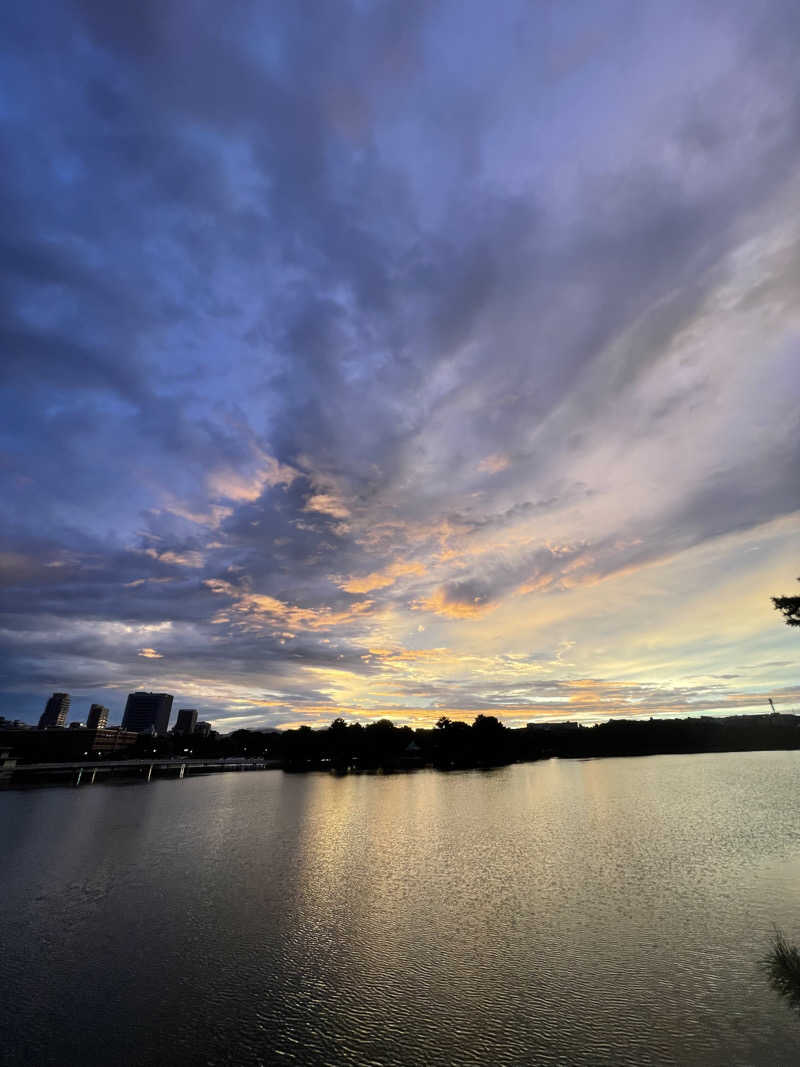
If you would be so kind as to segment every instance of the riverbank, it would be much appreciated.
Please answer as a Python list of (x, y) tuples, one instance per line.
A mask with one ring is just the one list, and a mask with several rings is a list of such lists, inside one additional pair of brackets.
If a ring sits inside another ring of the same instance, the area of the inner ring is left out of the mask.
[(328, 728), (279, 731), (237, 731), (228, 735), (188, 739), (175, 736), (137, 738), (135, 745), (115, 754), (86, 751), (79, 757), (58, 758), (58, 752), (73, 753), (76, 731), (6, 731), (0, 743), (8, 752), (0, 777), (6, 784), (35, 784), (43, 782), (82, 784), (115, 777), (149, 780), (153, 777), (178, 777), (235, 770), (280, 768), (289, 773), (324, 771), (336, 774), (405, 772), (428, 767), (444, 771), (495, 767), (554, 758), (571, 759), (734, 752), (795, 750), (800, 748), (800, 716), (775, 714), (759, 716), (706, 717), (647, 721), (619, 719), (588, 727), (569, 722), (533, 724), (517, 729), (507, 728), (494, 717), (478, 716), (472, 725), (442, 718), (434, 728), (413, 730), (384, 720), (364, 726), (337, 720)]

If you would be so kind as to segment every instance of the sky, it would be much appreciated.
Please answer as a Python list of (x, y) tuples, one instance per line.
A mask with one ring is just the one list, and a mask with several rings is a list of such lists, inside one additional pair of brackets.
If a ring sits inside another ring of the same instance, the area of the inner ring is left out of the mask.
[(74, 721), (99, 700), (118, 723), (129, 690), (165, 690), (223, 730), (385, 718), (414, 725), (491, 713), (511, 725), (542, 719), (736, 713), (800, 708), (798, 633), (784, 626), (769, 597), (798, 592), (800, 505), (800, 9), (794, 0), (601, 0), (234, 3), (10, 0), (0, 11), (0, 483), (0, 715), (35, 722), (52, 690), (70, 691)]

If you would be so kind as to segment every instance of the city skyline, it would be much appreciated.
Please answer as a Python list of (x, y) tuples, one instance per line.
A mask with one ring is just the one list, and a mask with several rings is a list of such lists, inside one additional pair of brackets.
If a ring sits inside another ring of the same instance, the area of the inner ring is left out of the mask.
[(9, 81), (3, 104), (2, 380), (6, 414), (0, 432), (0, 478), (7, 503), (0, 525), (0, 715), (35, 723), (54, 689), (120, 716), (127, 692), (169, 692), (222, 730), (390, 718), (414, 726), (490, 713), (510, 725), (554, 717), (591, 722), (617, 715), (723, 714), (800, 708), (796, 638), (769, 599), (797, 589), (800, 349), (796, 280), (800, 269), (800, 26), (789, 4), (608, 2), (576, 5), (485, 4), (327, 5), (312, 18), (284, 5), (257, 5), (181, 19), (171, 6), (33, 5), (4, 12), (0, 44)]
[[(110, 712), (108, 707), (92, 702), (85, 722), (75, 717), (76, 709), (71, 706), (71, 694), (64, 692), (55, 692), (47, 700), (37, 725), (38, 730), (68, 729), (83, 728), (96, 731), (129, 731), (133, 734), (139, 733), (165, 736), (169, 733), (190, 735), (207, 731), (211, 728), (210, 723), (198, 720), (198, 710), (194, 708), (178, 708), (175, 723), (170, 727), (171, 715), (174, 698), (172, 694), (154, 692), (137, 691), (128, 693), (120, 724), (109, 723)], [(12, 720), (0, 715), (0, 720), (7, 729), (11, 723), (25, 726), (23, 720)], [(67, 722), (71, 711), (72, 720)]]

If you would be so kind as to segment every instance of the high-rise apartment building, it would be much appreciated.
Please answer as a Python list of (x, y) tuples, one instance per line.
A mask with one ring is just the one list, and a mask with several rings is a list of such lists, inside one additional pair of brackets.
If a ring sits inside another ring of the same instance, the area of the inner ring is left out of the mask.
[(55, 692), (48, 700), (45, 709), (40, 718), (39, 723), (39, 729), (44, 729), (48, 727), (61, 727), (65, 726), (70, 706), (70, 697), (68, 693)]
[(103, 729), (107, 727), (109, 713), (109, 709), (102, 705), (94, 703), (91, 706), (87, 720), (86, 727), (92, 729)]
[(135, 692), (128, 695), (121, 729), (144, 733), (167, 734), (173, 699), (172, 695), (164, 693)]
[(177, 720), (174, 729), (175, 734), (190, 734), (194, 732), (197, 721), (198, 713), (196, 709), (183, 708), (178, 710)]

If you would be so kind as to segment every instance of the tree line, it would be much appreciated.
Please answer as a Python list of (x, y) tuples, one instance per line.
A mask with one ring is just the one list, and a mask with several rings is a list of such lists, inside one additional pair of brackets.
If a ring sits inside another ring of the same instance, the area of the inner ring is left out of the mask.
[(428, 766), (446, 770), (496, 766), (555, 757), (576, 758), (800, 748), (800, 717), (790, 714), (777, 714), (659, 719), (616, 719), (590, 726), (556, 722), (509, 728), (494, 716), (479, 714), (472, 723), (441, 717), (433, 728), (414, 728), (385, 719), (366, 724), (336, 718), (328, 727), (313, 729), (308, 726), (284, 730), (240, 730), (203, 739), (179, 737), (142, 738), (138, 744), (142, 754), (181, 755), (189, 746), (191, 758), (262, 758), (275, 761), (288, 771), (325, 770), (344, 772), (358, 770), (402, 770)]

